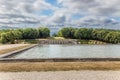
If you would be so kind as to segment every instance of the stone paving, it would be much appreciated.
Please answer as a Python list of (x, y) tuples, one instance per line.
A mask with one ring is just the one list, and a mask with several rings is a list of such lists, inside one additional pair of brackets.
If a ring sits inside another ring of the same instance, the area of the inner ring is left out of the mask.
[(8, 44), (6, 45), (0, 45), (0, 51), (5, 49), (9, 49), (17, 47), (29, 45), (27, 44)]
[(120, 80), (120, 71), (86, 71), (82, 70), (84, 71), (64, 71), (48, 72), (0, 72), (0, 80)]

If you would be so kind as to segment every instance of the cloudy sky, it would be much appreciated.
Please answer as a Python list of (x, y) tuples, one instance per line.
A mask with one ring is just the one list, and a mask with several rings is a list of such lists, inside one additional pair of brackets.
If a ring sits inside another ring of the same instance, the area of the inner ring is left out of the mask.
[(89, 27), (96, 27), (111, 28), (120, 29), (120, 0), (0, 0), (0, 27), (4, 26), (15, 27), (25, 27), (29, 26), (34, 27), (44, 25), (69, 25), (67, 26), (72, 25), (82, 27), (80, 26)]

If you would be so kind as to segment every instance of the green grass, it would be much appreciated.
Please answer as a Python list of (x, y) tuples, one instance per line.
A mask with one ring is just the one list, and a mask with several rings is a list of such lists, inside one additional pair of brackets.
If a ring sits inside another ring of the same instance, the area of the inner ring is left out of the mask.
[(35, 39), (27, 39), (26, 38), (25, 43), (32, 44), (37, 44), (39, 41)]
[(17, 43), (18, 43), (21, 44), (19, 43), (31, 44), (36, 44), (40, 41), (36, 39), (24, 39), (22, 40), (18, 40)]
[(66, 39), (63, 37), (54, 37), (54, 39)]
[(86, 40), (80, 39), (78, 40), (80, 44), (106, 44), (108, 43), (100, 41), (94, 40)]

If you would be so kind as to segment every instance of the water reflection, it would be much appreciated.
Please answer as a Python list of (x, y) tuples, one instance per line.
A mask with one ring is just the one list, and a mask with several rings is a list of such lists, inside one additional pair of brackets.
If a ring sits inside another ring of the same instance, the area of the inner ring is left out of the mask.
[(33, 48), (21, 53), (21, 54), (18, 55), (13, 58), (120, 58), (120, 45), (40, 45), (38, 46)]

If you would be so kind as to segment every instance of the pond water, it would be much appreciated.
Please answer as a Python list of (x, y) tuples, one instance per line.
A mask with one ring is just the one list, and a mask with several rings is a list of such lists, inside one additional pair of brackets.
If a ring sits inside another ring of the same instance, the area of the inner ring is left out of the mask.
[(29, 58), (27, 59), (31, 58), (29, 59), (34, 58), (41, 58), (39, 59), (44, 58), (120, 58), (120, 45), (41, 45), (37, 46), (33, 48), (23, 52), (13, 57), (17, 59), (18, 58)]

